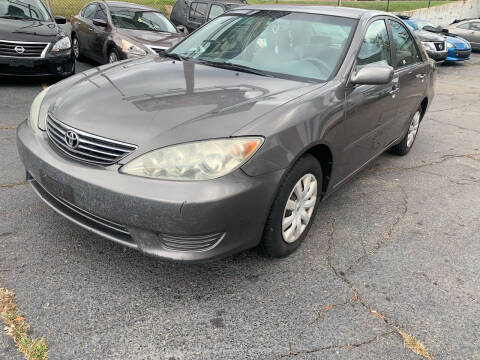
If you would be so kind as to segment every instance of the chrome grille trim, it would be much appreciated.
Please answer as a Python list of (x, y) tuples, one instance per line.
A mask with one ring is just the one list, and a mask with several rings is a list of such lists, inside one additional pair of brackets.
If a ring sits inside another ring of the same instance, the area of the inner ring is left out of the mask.
[[(101, 165), (110, 165), (117, 162), (137, 149), (136, 145), (126, 143), (94, 135), (77, 129), (67, 125), (54, 118), (51, 114), (47, 114), (47, 134), (53, 145), (64, 153), (73, 158), (84, 162)], [(65, 140), (65, 135), (68, 130), (74, 131), (78, 136), (78, 147), (74, 149), (68, 146)]]
[[(37, 58), (45, 58), (46, 53), (50, 43), (40, 42), (26, 42), (18, 41), (0, 40), (0, 57), (16, 58), (20, 59)], [(25, 50), (25, 52), (21, 54), (18, 53), (14, 50), (16, 46), (22, 46)]]
[(168, 47), (155, 46), (144, 44), (145, 46), (155, 53), (159, 55), (163, 55), (168, 49)]
[(210, 250), (219, 244), (224, 237), (225, 237), (225, 233), (213, 233), (215, 234), (199, 235), (182, 235), (164, 234), (160, 234), (161, 239), (163, 247), (167, 250), (178, 251), (188, 251), (186, 252), (194, 251), (198, 252)]

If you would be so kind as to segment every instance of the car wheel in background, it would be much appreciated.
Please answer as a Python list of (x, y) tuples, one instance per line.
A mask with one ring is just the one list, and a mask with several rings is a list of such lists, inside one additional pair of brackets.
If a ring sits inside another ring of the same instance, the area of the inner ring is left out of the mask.
[(420, 123), (422, 116), (422, 110), (418, 109), (415, 113), (412, 118), (407, 132), (403, 139), (396, 145), (393, 146), (388, 150), (392, 153), (398, 155), (405, 155), (409, 152), (412, 147), (417, 135), (419, 128)]
[(113, 47), (109, 50), (108, 55), (108, 63), (113, 63), (118, 61), (119, 60), (119, 56), (118, 51), (114, 48)]
[(304, 240), (311, 226), (318, 207), (319, 200), (322, 189), (322, 170), (318, 161), (311, 155), (305, 155), (297, 161), (284, 177), (272, 206), (265, 228), (261, 248), (266, 255), (272, 257), (283, 257), (288, 255), (295, 251)]
[(75, 35), (76, 34), (72, 35), (72, 49), (74, 54), (75, 60), (77, 60), (81, 59), (80, 46), (80, 44), (77, 36)]

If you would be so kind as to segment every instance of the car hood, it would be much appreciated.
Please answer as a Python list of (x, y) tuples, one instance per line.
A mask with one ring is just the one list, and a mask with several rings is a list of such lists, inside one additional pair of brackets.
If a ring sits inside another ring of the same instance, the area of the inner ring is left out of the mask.
[(418, 30), (414, 32), (421, 41), (432, 41), (437, 42), (446, 40), (444, 39), (446, 38), (442, 35), (427, 31), (423, 30)]
[(138, 60), (129, 60), (115, 64), (92, 69), (67, 79), (52, 87), (44, 101), (55, 118), (77, 129), (101, 136), (137, 145), (144, 151), (172, 144), (211, 138), (228, 137), (242, 127), (266, 113), (305, 93), (322, 84), (294, 81), (239, 72), (186, 62), (164, 60), (156, 55)]
[(468, 41), (460, 37), (454, 36), (446, 36), (446, 39), (447, 43), (451, 43), (452, 44), (457, 48), (459, 49), (470, 48), (470, 45)]
[(125, 35), (131, 39), (139, 43), (154, 46), (158, 46), (162, 47), (169, 48), (175, 45), (184, 38), (184, 35), (179, 33), (159, 32), (145, 31), (139, 30), (117, 29), (117, 33), (120, 35)]
[(0, 39), (12, 41), (23, 41), (50, 42), (56, 39), (59, 32), (59, 29), (56, 23), (51, 21), (24, 20), (4, 19), (0, 18)]

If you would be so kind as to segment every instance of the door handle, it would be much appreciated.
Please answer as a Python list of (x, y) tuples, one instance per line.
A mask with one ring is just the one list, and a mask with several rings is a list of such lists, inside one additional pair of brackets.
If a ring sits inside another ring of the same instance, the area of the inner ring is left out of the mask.
[(418, 74), (417, 73), (416, 78), (423, 79), (424, 79), (425, 75), (426, 74)]
[(88, 30), (93, 31), (94, 29), (93, 28), (89, 26), (88, 29)]
[(75, 22), (76, 27), (77, 26), (81, 25), (81, 23), (79, 22)]

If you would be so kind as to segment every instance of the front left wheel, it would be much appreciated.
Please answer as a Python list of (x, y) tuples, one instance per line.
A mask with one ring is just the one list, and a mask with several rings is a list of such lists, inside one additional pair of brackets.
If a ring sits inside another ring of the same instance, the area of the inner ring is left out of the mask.
[(283, 180), (278, 191), (265, 226), (261, 248), (266, 255), (272, 257), (283, 257), (292, 253), (301, 245), (308, 233), (316, 213), (322, 189), (322, 170), (320, 165), (316, 158), (308, 154), (299, 159), (286, 175)]

